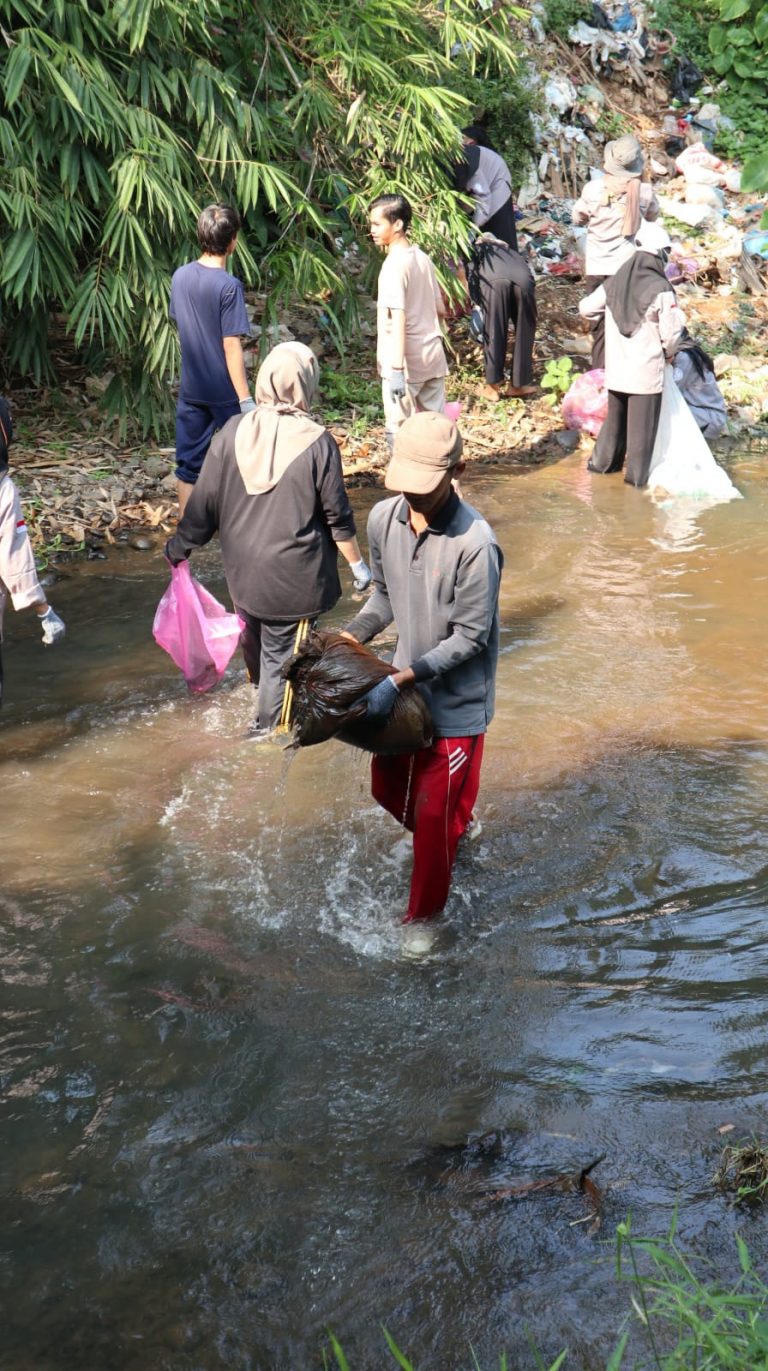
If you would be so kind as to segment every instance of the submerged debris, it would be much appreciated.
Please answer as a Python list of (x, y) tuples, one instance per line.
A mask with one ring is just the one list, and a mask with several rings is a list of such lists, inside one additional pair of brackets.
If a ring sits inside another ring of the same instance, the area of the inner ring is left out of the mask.
[(714, 1176), (714, 1183), (721, 1189), (733, 1195), (735, 1202), (754, 1206), (765, 1203), (768, 1198), (768, 1145), (762, 1145), (755, 1139), (738, 1146), (726, 1146), (722, 1152), (719, 1164)]

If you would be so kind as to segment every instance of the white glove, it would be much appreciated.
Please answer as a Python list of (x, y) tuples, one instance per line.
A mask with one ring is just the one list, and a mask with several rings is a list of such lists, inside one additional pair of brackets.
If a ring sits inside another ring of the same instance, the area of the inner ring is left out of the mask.
[(353, 579), (354, 590), (361, 592), (365, 590), (370, 584), (372, 580), (372, 573), (364, 558), (361, 558), (358, 562), (349, 564)]
[(54, 644), (65, 635), (66, 630), (64, 622), (55, 612), (50, 605), (44, 615), (38, 616), (42, 631), (43, 644), (47, 646)]
[(250, 396), (249, 396), (239, 401), (239, 406), (242, 415), (253, 411), (257, 408), (255, 400)]
[(392, 370), (389, 377), (389, 386), (391, 399), (394, 401), (405, 396), (406, 392), (406, 382), (404, 369)]

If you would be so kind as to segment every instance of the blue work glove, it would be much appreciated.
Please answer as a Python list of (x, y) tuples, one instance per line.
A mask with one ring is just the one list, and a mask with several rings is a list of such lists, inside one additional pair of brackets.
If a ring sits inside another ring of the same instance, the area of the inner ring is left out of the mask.
[(353, 576), (353, 585), (355, 590), (361, 592), (368, 588), (372, 580), (372, 573), (364, 558), (362, 558), (357, 562), (350, 564), (350, 570)]
[(389, 377), (389, 386), (391, 399), (394, 401), (403, 398), (406, 394), (406, 382), (404, 369), (392, 370)]
[(389, 716), (400, 692), (391, 675), (386, 677), (363, 696), (366, 703), (366, 721), (384, 723)]
[(250, 396), (249, 396), (239, 402), (241, 414), (245, 414), (253, 411), (257, 408), (255, 400)]
[(38, 616), (42, 631), (42, 637), (44, 645), (53, 645), (64, 636), (66, 629), (63, 621), (50, 606), (44, 614)]
[(468, 325), (470, 334), (474, 341), (481, 344), (485, 342), (485, 324), (483, 311), (480, 306), (474, 305), (469, 316)]

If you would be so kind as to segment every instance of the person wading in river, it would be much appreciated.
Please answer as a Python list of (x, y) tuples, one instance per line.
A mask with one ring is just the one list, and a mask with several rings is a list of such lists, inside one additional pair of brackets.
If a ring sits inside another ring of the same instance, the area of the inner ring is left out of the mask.
[(8, 473), (8, 449), (13, 436), (13, 428), (10, 408), (4, 397), (0, 397), (0, 706), (3, 696), (2, 628), (6, 598), (10, 596), (14, 609), (34, 608), (38, 617), (44, 645), (54, 645), (65, 635), (65, 624), (48, 603), (39, 581), (34, 556), (16, 487)]
[(313, 351), (299, 342), (289, 342), (274, 347), (258, 371), (254, 411), (232, 418), (214, 438), (177, 530), (166, 545), (166, 556), (175, 565), (219, 533), (223, 565), (232, 600), (245, 623), (241, 644), (250, 679), (258, 688), (258, 716), (249, 735), (254, 742), (269, 741), (282, 717), (285, 687), (279, 670), (318, 615), (331, 609), (342, 595), (337, 566), (337, 550), (350, 566), (357, 591), (368, 587), (372, 575), (359, 550), (354, 519), (345, 488), (338, 444), (329, 432), (309, 416), (318, 383), (319, 367)]
[(626, 458), (625, 482), (640, 487), (647, 484), (661, 409), (665, 360), (675, 355), (686, 322), (664, 268), (672, 243), (662, 226), (644, 222), (637, 233), (635, 253), (608, 281), (579, 303), (579, 311), (585, 318), (605, 317), (606, 356), (605, 381), (608, 392), (608, 412), (587, 465), (589, 470), (603, 474), (622, 470)]
[(429, 951), (433, 935), (423, 922), (434, 918), (446, 906), (457, 843), (470, 826), (478, 790), (485, 734), (493, 716), (498, 645), (498, 599), (503, 557), (491, 527), (479, 513), (460, 498), (452, 482), (463, 472), (461, 434), (447, 416), (428, 411), (409, 418), (398, 431), (385, 480), (386, 488), (404, 493), (375, 505), (368, 519), (368, 534), (374, 590), (367, 604), (343, 631), (365, 644), (393, 622), (399, 636), (394, 659), (395, 672), (366, 694), (368, 719), (385, 721), (402, 686), (415, 682), (429, 703), (435, 728), (434, 745), (413, 755), (372, 758), (373, 797), (413, 834), (414, 863), (405, 922), (406, 950), (417, 955)]

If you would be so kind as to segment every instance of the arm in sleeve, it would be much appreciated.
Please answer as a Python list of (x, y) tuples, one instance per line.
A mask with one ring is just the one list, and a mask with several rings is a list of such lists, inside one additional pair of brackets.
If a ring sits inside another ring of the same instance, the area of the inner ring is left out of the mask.
[(644, 218), (650, 222), (654, 221), (659, 217), (660, 211), (660, 207), (659, 202), (652, 188), (648, 200), (644, 204), (641, 200), (641, 212)]
[(588, 223), (592, 213), (592, 209), (585, 200), (583, 194), (574, 203), (572, 211), (572, 220), (573, 224), (580, 226)]
[(0, 585), (7, 587), (15, 610), (23, 609), (35, 604), (45, 603), (46, 597), (38, 578), (33, 551), (26, 527), (17, 490), (11, 479), (7, 477), (0, 484)]
[(376, 526), (376, 510), (374, 509), (369, 517), (367, 531), (373, 591), (363, 609), (345, 626), (345, 630), (362, 643), (368, 642), (392, 623), (394, 617), (383, 571), (381, 548)]
[(174, 534), (168, 541), (166, 548), (168, 557), (175, 563), (187, 558), (194, 548), (207, 544), (218, 530), (219, 522), (221, 459), (225, 434), (221, 430), (215, 436), (207, 453), (198, 479), (190, 495), (183, 515)]
[(581, 316), (587, 318), (593, 318), (598, 317), (605, 312), (606, 306), (606, 299), (604, 287), (601, 285), (588, 296), (579, 301), (578, 309)]
[(353, 539), (356, 535), (356, 526), (344, 481), (340, 451), (336, 441), (330, 433), (326, 432), (319, 441), (321, 448), (316, 465), (316, 486), (323, 515), (334, 542), (338, 543)]
[(686, 321), (684, 313), (679, 306), (674, 291), (664, 291), (657, 297), (656, 306), (658, 313), (658, 324), (661, 343), (666, 357), (672, 357), (677, 350)]
[(246, 308), (243, 287), (239, 280), (233, 278), (222, 290), (220, 301), (220, 322), (222, 338), (230, 337), (251, 336), (251, 327)]
[(461, 563), (458, 571), (450, 635), (412, 665), (416, 681), (426, 681), (447, 671), (470, 659), (485, 648), (489, 640), (497, 605), (502, 563), (501, 551), (494, 543), (487, 543), (471, 553)]

